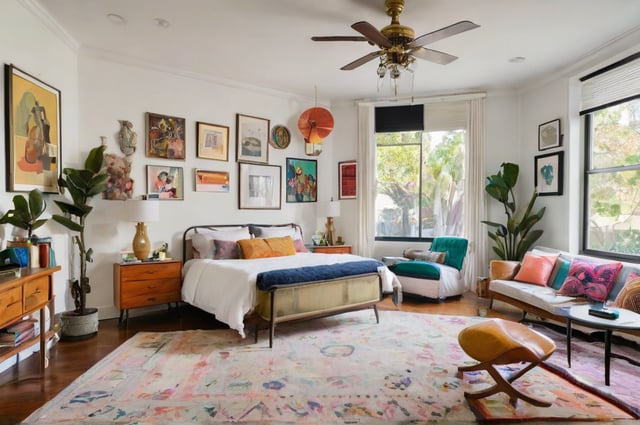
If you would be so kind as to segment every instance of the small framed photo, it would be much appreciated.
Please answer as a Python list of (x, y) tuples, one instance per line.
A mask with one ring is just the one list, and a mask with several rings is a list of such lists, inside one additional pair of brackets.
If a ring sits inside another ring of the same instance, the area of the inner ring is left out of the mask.
[(248, 163), (239, 163), (239, 209), (281, 209), (281, 166), (263, 165)]
[(184, 199), (184, 193), (183, 188), (184, 184), (183, 167), (147, 165), (147, 199), (180, 200)]
[(185, 159), (185, 119), (181, 118), (152, 113), (147, 112), (146, 117), (147, 151), (147, 157), (170, 159)]
[(268, 151), (270, 131), (270, 120), (241, 114), (236, 114), (236, 136), (237, 140), (236, 155), (236, 160), (239, 162), (268, 163)]
[(229, 135), (229, 127), (201, 122), (196, 122), (197, 140), (197, 157), (200, 158), (224, 161), (228, 161)]
[(539, 125), (538, 144), (538, 150), (542, 151), (548, 149), (560, 147), (562, 142), (562, 138), (560, 126), (560, 119), (556, 119)]
[(338, 182), (339, 190), (339, 199), (356, 199), (357, 195), (357, 165), (356, 161), (345, 161), (343, 162), (339, 162), (338, 166), (339, 170)]
[(196, 169), (195, 172), (195, 192), (229, 192), (229, 172), (219, 171), (211, 171)]
[(562, 195), (563, 191), (563, 168), (564, 152), (561, 151), (550, 154), (535, 156), (535, 186), (539, 196)]
[(61, 170), (61, 91), (12, 65), (5, 65), (5, 108), (6, 160), (7, 192), (27, 192), (37, 188), (44, 193), (58, 193), (57, 181)]
[(286, 158), (286, 201), (291, 203), (310, 202), (317, 202), (317, 161), (304, 159), (290, 158)]

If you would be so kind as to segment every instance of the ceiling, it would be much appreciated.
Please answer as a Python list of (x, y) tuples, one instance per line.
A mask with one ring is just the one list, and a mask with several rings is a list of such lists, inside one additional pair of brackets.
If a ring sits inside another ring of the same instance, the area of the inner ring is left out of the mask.
[[(354, 99), (388, 98), (394, 94), (389, 78), (381, 80), (376, 76), (377, 60), (372, 61), (354, 70), (341, 72), (340, 67), (377, 49), (363, 42), (313, 42), (310, 36), (339, 35), (361, 35), (349, 27), (356, 21), (367, 21), (379, 29), (391, 22), (384, 10), (384, 0), (29, 0), (52, 18), (82, 50), (133, 63), (146, 63), (218, 81), (232, 81), (303, 96), (315, 96), (335, 102)], [(477, 90), (513, 89), (563, 69), (624, 34), (640, 29), (640, 0), (406, 0), (400, 23), (412, 27), (418, 36), (462, 20), (471, 20), (482, 27), (425, 46), (459, 56), (458, 60), (444, 66), (418, 59), (413, 66), (413, 78), (406, 72), (400, 77), (399, 96)], [(120, 15), (125, 21), (117, 24), (108, 18), (109, 13)], [(157, 17), (166, 20), (170, 26), (163, 27), (156, 24)], [(509, 62), (514, 57), (523, 57), (525, 61)]]

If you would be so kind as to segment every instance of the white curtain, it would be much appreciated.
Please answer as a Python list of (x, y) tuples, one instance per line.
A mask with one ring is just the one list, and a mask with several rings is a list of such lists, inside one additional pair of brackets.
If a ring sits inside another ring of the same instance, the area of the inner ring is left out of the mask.
[(476, 290), (477, 278), (487, 276), (488, 270), (488, 239), (486, 226), (480, 223), (486, 216), (485, 191), (485, 101), (484, 97), (469, 100), (469, 118), (467, 132), (467, 140), (465, 150), (465, 165), (466, 175), (464, 197), (464, 219), (463, 234), (469, 239), (469, 247), (463, 271), (467, 289)]
[[(487, 227), (479, 222), (487, 217), (484, 192), (485, 170), (485, 93), (475, 93), (459, 95), (443, 96), (421, 99), (411, 99), (410, 102), (423, 102), (427, 104), (435, 102), (468, 102), (467, 136), (465, 150), (465, 168), (466, 172), (464, 196), (464, 213), (463, 234), (469, 241), (469, 251), (465, 261), (463, 272), (467, 288), (475, 291), (476, 279), (488, 275)], [(358, 197), (358, 207), (360, 214), (360, 219), (358, 224), (357, 251), (360, 255), (371, 256), (375, 239), (375, 190), (376, 186), (375, 167), (375, 126), (374, 118), (375, 106), (388, 106), (388, 104), (363, 103), (358, 104), (358, 148), (359, 168), (358, 193), (363, 195)]]
[(375, 198), (376, 182), (375, 159), (375, 138), (374, 115), (375, 109), (374, 105), (367, 103), (360, 103), (358, 106), (358, 151), (359, 165), (358, 194), (357, 203), (359, 214), (357, 244), (355, 252), (362, 256), (371, 257), (373, 252), (375, 221)]

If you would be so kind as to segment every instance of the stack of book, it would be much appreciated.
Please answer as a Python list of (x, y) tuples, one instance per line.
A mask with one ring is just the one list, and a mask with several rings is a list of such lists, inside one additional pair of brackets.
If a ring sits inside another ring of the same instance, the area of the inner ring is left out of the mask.
[(14, 347), (31, 338), (39, 334), (39, 324), (37, 319), (32, 318), (28, 318), (6, 328), (0, 331), (0, 347)]

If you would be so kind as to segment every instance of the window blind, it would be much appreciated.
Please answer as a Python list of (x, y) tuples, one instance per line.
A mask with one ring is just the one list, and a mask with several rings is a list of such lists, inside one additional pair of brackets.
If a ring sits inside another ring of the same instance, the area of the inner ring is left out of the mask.
[(421, 104), (417, 105), (410, 105), (387, 107), (375, 107), (375, 133), (381, 133), (408, 131), (420, 131), (424, 130), (424, 105)]
[(582, 83), (581, 107), (580, 116), (591, 112), (631, 100), (640, 97), (640, 53), (637, 53), (579, 79)]

